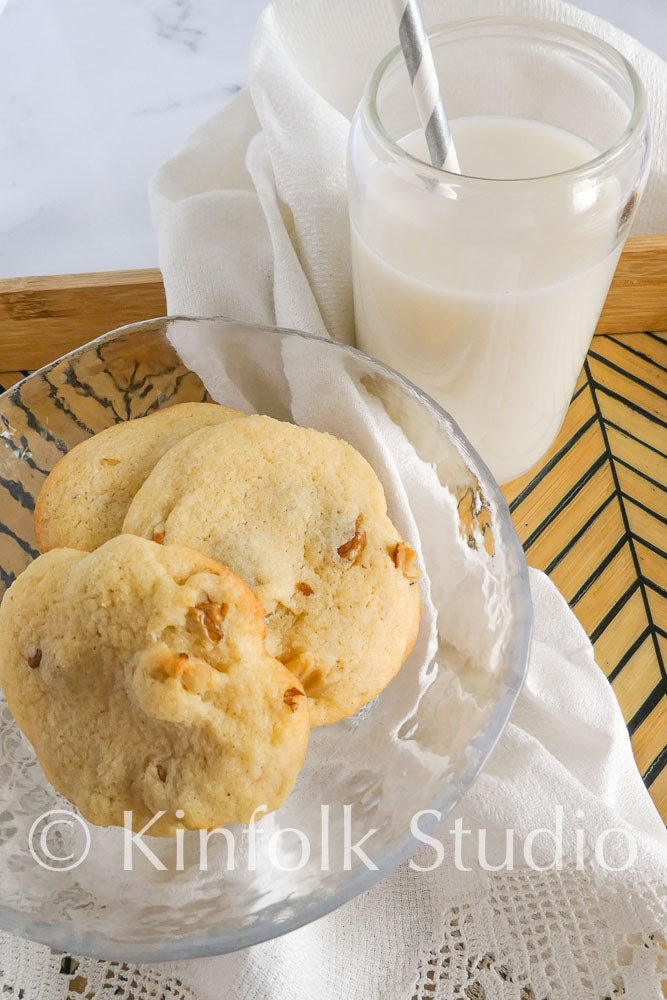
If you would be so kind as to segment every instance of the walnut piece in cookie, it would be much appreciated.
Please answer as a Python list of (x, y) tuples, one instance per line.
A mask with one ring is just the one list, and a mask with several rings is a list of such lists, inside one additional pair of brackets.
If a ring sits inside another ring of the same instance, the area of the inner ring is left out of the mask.
[(26, 657), (28, 665), (31, 669), (35, 669), (39, 667), (42, 659), (42, 650), (35, 646), (31, 646), (27, 652)]
[(198, 623), (212, 642), (219, 642), (223, 635), (223, 629), (222, 625), (228, 609), (225, 603), (217, 604), (209, 599), (199, 603), (192, 609), (192, 613)]
[(408, 546), (405, 542), (401, 541), (394, 546), (392, 557), (394, 564), (402, 573), (406, 579), (414, 581), (421, 577), (421, 571), (417, 566), (417, 555), (415, 551)]
[(291, 687), (285, 691), (283, 697), (283, 701), (290, 709), (293, 713), (298, 709), (296, 698), (305, 697), (304, 691), (296, 687)]
[(337, 552), (340, 557), (347, 560), (352, 564), (356, 562), (366, 545), (367, 537), (366, 533), (362, 528), (364, 518), (361, 512), (357, 517), (355, 523), (355, 529), (353, 537), (337, 548)]

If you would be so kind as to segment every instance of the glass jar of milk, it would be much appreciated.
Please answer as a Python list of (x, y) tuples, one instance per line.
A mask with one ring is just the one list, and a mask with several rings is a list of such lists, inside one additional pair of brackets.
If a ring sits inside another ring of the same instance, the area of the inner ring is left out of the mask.
[(647, 173), (649, 136), (643, 88), (633, 68), (611, 47), (586, 33), (550, 22), (503, 17), (446, 24), (429, 34), (462, 174), (458, 175), (431, 167), (400, 49), (389, 53), (374, 72), (351, 127), (348, 173), (357, 346), (401, 371), (450, 412), (501, 484), (526, 471), (545, 454), (558, 433), (610, 284)]

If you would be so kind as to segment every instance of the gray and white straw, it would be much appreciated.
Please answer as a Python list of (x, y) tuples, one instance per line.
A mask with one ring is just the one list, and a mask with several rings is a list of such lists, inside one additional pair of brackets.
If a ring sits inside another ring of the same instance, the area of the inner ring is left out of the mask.
[(392, 0), (399, 22), (399, 38), (410, 80), (419, 117), (424, 130), (431, 160), (434, 166), (460, 173), (460, 169), (447, 119), (431, 50), (418, 0)]

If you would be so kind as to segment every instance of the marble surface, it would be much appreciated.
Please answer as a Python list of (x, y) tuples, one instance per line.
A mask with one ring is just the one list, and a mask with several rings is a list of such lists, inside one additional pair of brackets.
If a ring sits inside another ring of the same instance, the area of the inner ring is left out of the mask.
[[(246, 82), (248, 51), (254, 25), (265, 0), (0, 0), (0, 277), (148, 267), (157, 265), (156, 249), (147, 202), (147, 183), (155, 167), (179, 146), (191, 132)], [(581, 5), (624, 28), (667, 56), (667, 0), (582, 0)]]
[(0, 277), (147, 267), (156, 265), (156, 248), (148, 210), (147, 185), (154, 168), (183, 143), (191, 131), (221, 106), (246, 81), (248, 51), (254, 25), (265, 0), (8, 0), (0, 16)]

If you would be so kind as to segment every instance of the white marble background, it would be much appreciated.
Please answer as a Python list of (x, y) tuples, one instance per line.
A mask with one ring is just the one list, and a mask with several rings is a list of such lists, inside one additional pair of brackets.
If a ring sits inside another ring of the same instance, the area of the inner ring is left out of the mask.
[[(248, 51), (253, 28), (265, 0), (0, 0), (0, 277), (151, 267), (157, 265), (156, 250), (148, 209), (147, 186), (151, 173), (190, 133), (246, 82)], [(610, 20), (667, 57), (667, 0), (582, 0), (580, 5)]]

